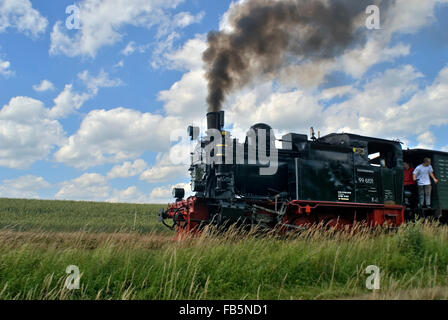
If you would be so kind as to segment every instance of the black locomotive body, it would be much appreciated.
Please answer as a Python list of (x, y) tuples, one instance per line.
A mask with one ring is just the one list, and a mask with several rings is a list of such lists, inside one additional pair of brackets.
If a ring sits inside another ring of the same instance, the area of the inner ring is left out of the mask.
[[(405, 206), (403, 179), (403, 152), (400, 142), (347, 134), (332, 134), (318, 138), (292, 133), (284, 135), (280, 140), (281, 146), (277, 147), (274, 134), (267, 124), (258, 124), (252, 127), (243, 143), (231, 138), (229, 132), (224, 131), (224, 112), (215, 112), (207, 114), (208, 124), (207, 135), (200, 141), (194, 153), (191, 167), (192, 187), (195, 196), (184, 200), (182, 190), (173, 190), (177, 201), (166, 211), (160, 211), (161, 221), (171, 218), (180, 233), (200, 230), (202, 226), (209, 224), (222, 225), (232, 223), (264, 225), (271, 228), (298, 229), (317, 223), (343, 228), (356, 222), (364, 222), (372, 226), (385, 224), (397, 226), (404, 222)], [(189, 127), (191, 138), (198, 136), (198, 129)]]

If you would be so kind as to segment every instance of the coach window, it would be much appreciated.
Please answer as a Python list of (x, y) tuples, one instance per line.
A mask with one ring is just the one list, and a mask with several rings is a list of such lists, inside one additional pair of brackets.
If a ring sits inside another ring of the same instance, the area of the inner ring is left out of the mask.
[(397, 165), (397, 159), (394, 146), (390, 144), (381, 143), (377, 142), (371, 142), (368, 144), (369, 162), (372, 166), (388, 168), (395, 168)]

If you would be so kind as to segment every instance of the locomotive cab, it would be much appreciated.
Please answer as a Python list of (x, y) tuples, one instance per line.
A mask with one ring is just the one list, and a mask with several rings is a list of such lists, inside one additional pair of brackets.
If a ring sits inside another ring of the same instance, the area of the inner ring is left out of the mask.
[(401, 205), (403, 202), (403, 172), (402, 149), (399, 142), (350, 134), (332, 134), (318, 140), (334, 145), (344, 147), (350, 152), (348, 161), (353, 172), (351, 177), (352, 183), (352, 190), (345, 190), (345, 197), (341, 197), (342, 201), (350, 201), (358, 203), (379, 203), (393, 205)]

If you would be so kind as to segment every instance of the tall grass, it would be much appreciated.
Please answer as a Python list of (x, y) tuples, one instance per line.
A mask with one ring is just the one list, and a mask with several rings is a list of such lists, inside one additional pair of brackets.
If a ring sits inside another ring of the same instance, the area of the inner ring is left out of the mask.
[[(358, 225), (353, 231), (343, 232), (316, 227), (302, 233), (281, 237), (273, 233), (261, 235), (255, 231), (243, 232), (234, 228), (222, 234), (211, 228), (200, 236), (176, 242), (171, 235), (162, 235), (153, 230), (149, 233), (132, 233), (120, 232), (108, 233), (40, 231), (23, 232), (10, 230), (0, 231), (0, 299), (282, 299), (387, 298), (446, 298), (448, 283), (448, 228), (429, 223), (417, 222), (393, 231), (379, 229), (373, 230)], [(64, 290), (65, 270), (68, 265), (77, 265), (82, 273), (80, 290)], [(381, 289), (373, 294), (367, 290), (365, 268), (370, 265), (377, 265), (381, 270)]]

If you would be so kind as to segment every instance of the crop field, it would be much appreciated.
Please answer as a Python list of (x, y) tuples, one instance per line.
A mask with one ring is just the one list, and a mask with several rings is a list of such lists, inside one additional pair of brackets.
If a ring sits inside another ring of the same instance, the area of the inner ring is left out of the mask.
[[(316, 227), (300, 234), (281, 237), (275, 234), (262, 234), (255, 232), (243, 232), (234, 229), (220, 234), (211, 229), (200, 236), (174, 242), (174, 234), (157, 221), (158, 205), (142, 205), (0, 199), (0, 299), (260, 299), (448, 299), (448, 227), (419, 221), (396, 230), (370, 230), (360, 226), (351, 231), (341, 232)], [(370, 264), (380, 268), (380, 289), (372, 291), (366, 288), (366, 269)], [(69, 290), (66, 286), (66, 268), (71, 265), (78, 266), (80, 273), (79, 289)]]

